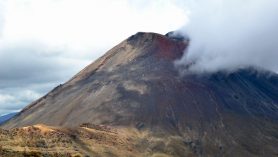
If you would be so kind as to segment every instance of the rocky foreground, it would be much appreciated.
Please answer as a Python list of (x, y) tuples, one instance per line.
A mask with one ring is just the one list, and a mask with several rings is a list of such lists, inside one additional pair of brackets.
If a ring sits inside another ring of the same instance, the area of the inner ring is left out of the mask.
[(194, 151), (197, 151), (197, 145), (196, 141), (185, 140), (178, 136), (153, 136), (148, 130), (140, 131), (136, 129), (120, 128), (115, 128), (104, 126), (88, 124), (84, 124), (79, 127), (73, 128), (67, 128), (51, 127), (43, 125), (37, 125), (9, 130), (0, 130), (0, 156), (11, 157), (27, 157), (25, 156), (39, 157), (43, 156), (50, 157), (83, 157), (90, 156), (99, 157), (128, 156), (132, 157), (141, 156), (166, 157), (175, 156), (194, 156)]

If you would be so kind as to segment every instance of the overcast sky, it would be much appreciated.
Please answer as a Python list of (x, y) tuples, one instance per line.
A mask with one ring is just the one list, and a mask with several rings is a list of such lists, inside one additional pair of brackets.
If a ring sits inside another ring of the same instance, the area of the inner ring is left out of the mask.
[(0, 0), (0, 115), (20, 110), (31, 102), (40, 97), (59, 84), (63, 83), (88, 64), (124, 39), (139, 31), (154, 32), (165, 34), (169, 31), (178, 29), (186, 23), (187, 19), (185, 11), (182, 7), (180, 2), (176, 0), (157, 0), (153, 1), (145, 0)]

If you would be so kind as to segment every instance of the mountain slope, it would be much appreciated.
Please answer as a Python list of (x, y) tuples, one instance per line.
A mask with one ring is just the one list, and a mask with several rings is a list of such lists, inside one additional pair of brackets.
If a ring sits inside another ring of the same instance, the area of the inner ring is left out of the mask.
[(128, 99), (132, 99), (138, 95), (142, 95), (150, 91), (147, 83), (158, 80), (161, 81), (159, 75), (168, 75), (167, 71), (172, 72), (173, 66), (171, 61), (181, 56), (186, 44), (185, 42), (172, 40), (161, 35), (155, 34), (138, 33), (138, 34), (119, 44), (95, 62), (84, 69), (67, 83), (56, 88), (44, 97), (25, 108), (20, 114), (6, 125), (9, 128), (40, 123), (44, 123), (49, 125), (70, 126), (75, 126), (81, 123), (94, 121), (94, 123), (112, 123), (118, 121), (125, 121), (125, 115), (130, 113), (130, 111), (140, 106), (133, 99), (130, 108), (123, 106), (131, 104)]
[[(169, 155), (180, 156), (188, 150), (192, 151), (192, 156), (276, 156), (278, 152), (277, 148), (278, 142), (278, 79), (277, 74), (259, 73), (251, 69), (245, 69), (229, 74), (219, 72), (211, 75), (197, 75), (189, 74), (181, 77), (178, 70), (172, 62), (182, 56), (185, 48), (189, 45), (189, 40), (151, 33), (137, 33), (110, 50), (106, 54), (83, 70), (66, 83), (57, 87), (45, 96), (25, 108), (15, 117), (2, 126), (7, 129), (38, 124), (67, 127), (76, 127), (83, 123), (90, 123), (98, 125), (106, 125), (119, 128), (136, 129), (141, 132), (148, 131), (153, 138), (159, 137), (161, 141), (160, 145), (153, 146), (146, 141), (148, 148), (152, 152), (164, 153)], [(169, 136), (179, 137), (178, 143), (168, 139)], [(170, 144), (176, 145), (174, 150), (168, 150)]]

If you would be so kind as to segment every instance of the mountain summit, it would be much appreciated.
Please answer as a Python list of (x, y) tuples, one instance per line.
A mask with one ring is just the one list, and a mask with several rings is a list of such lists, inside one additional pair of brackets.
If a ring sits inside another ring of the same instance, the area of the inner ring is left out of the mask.
[[(70, 80), (66, 83), (57, 87), (45, 96), (23, 109), (17, 117), (5, 124), (5, 128), (10, 128), (41, 123), (58, 126), (75, 126), (85, 122), (92, 122), (96, 124), (123, 125), (131, 125), (135, 123), (145, 123), (153, 121), (160, 121), (159, 115), (154, 115), (160, 113), (153, 111), (163, 109), (167, 106), (160, 106), (160, 102), (169, 105), (162, 98), (168, 98), (166, 89), (171, 89), (177, 92), (177, 96), (180, 91), (167, 87), (163, 87), (163, 85), (178, 84), (175, 79), (178, 79), (178, 71), (174, 69), (173, 61), (181, 57), (188, 43), (185, 41), (178, 40), (154, 33), (137, 33), (113, 48), (100, 58), (77, 74)], [(171, 100), (177, 99), (173, 94)], [(163, 112), (160, 116), (164, 117)], [(164, 93), (167, 95), (160, 95)], [(145, 115), (152, 116), (147, 117)], [(144, 120), (142, 118), (148, 118)]]
[[(58, 86), (46, 95), (25, 108), (15, 117), (3, 125), (3, 128), (8, 129), (40, 124), (61, 127), (75, 127), (86, 124), (135, 129), (139, 132), (148, 132), (150, 139), (141, 140), (137, 145), (145, 145), (144, 149), (136, 151), (146, 151), (169, 156), (251, 156), (277, 156), (278, 136), (278, 76), (274, 74), (261, 73), (251, 69), (244, 69), (230, 74), (226, 74), (221, 72), (208, 75), (187, 75), (181, 76), (178, 69), (174, 66), (174, 61), (181, 58), (190, 41), (180, 36), (175, 36), (171, 33), (164, 36), (156, 33), (144, 33), (140, 32), (130, 37), (113, 48), (100, 58), (88, 66), (63, 85)], [(151, 139), (158, 139), (154, 143)]]

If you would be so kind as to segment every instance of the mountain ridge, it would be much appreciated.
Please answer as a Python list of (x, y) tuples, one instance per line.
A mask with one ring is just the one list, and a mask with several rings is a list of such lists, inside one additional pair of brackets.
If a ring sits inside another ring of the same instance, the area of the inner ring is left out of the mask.
[(0, 125), (4, 123), (13, 117), (18, 113), (16, 112), (12, 113), (11, 113), (0, 116)]

